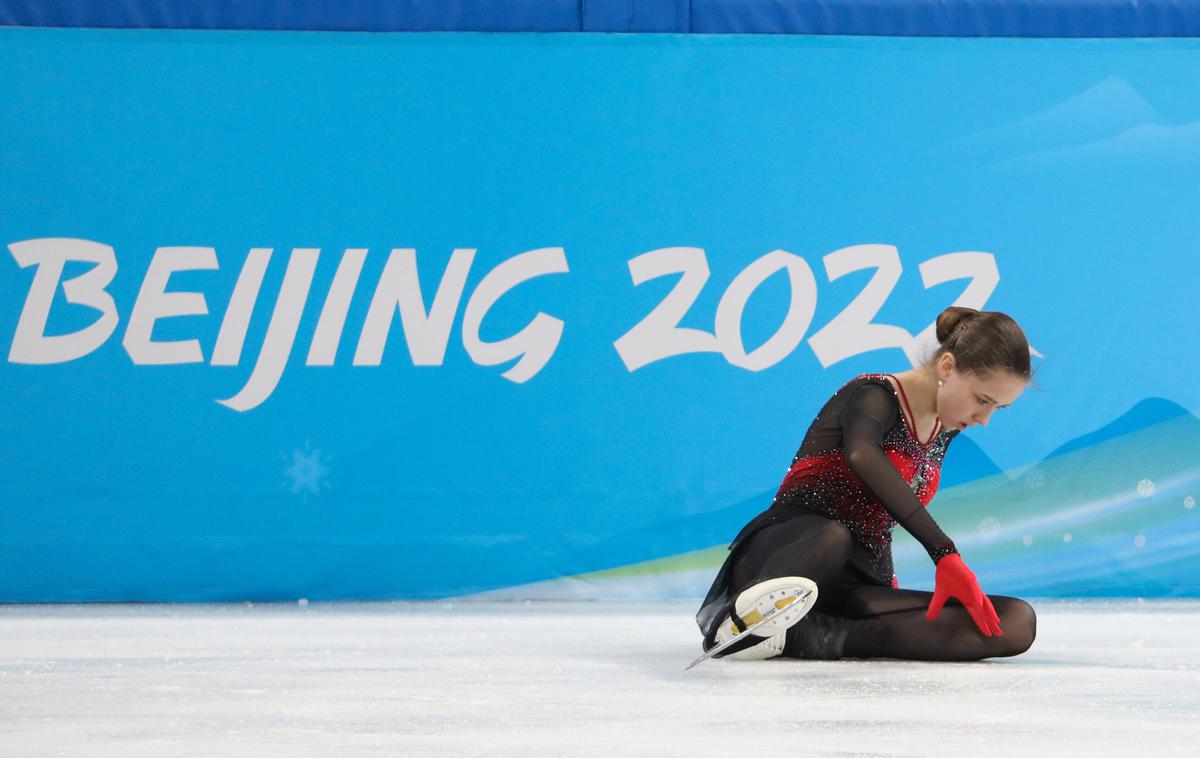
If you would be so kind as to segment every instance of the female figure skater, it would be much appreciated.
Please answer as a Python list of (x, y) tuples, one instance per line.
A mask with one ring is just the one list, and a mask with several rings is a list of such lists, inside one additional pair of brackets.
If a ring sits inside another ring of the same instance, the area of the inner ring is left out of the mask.
[[(924, 509), (936, 492), (945, 451), (955, 435), (975, 424), (986, 425), (995, 409), (1007, 407), (1023, 392), (1031, 376), (1029, 344), (1016, 322), (1004, 314), (951, 306), (937, 318), (938, 350), (926, 364), (900, 374), (864, 374), (848, 382), (829, 399), (812, 423), (770, 507), (747, 524), (737, 536), (697, 616), (705, 652), (729, 641), (729, 646), (713, 656), (749, 659), (784, 657), (825, 659), (880, 657), (936, 661), (966, 661), (1024, 653), (1035, 639), (1035, 612), (1026, 602), (1014, 598), (986, 595), (950, 540)], [(934, 593), (898, 589), (891, 556), (892, 530), (898, 522), (920, 542), (937, 566)], [(776, 615), (740, 640), (737, 635), (778, 607)]]

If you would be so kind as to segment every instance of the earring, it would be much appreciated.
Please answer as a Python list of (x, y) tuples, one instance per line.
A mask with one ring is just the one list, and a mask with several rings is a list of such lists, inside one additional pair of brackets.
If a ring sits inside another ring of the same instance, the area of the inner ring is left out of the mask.
[(944, 381), (940, 379), (939, 378), (938, 383), (939, 388), (943, 386), (944, 385)]

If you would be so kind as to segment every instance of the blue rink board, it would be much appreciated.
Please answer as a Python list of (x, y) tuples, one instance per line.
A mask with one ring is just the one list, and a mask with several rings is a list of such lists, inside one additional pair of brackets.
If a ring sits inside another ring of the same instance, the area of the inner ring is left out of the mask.
[[(952, 444), (934, 511), (992, 591), (1163, 596), (1198, 594), (1199, 358), (1194, 328), (1200, 155), (1200, 42), (1193, 40), (972, 40), (699, 35), (369, 34), (0, 29), (0, 475), (0, 600), (178, 600), (451, 596), (662, 559), (720, 545), (769, 501), (819, 404), (856, 373), (909, 369), (922, 333), (945, 306), (958, 302), (1016, 314), (1039, 353), (1036, 387)], [(536, 322), (529, 344), (552, 352), (527, 361), (503, 347)], [(637, 340), (629, 334), (672, 297), (682, 308)], [(256, 375), (268, 392), (241, 396)]]

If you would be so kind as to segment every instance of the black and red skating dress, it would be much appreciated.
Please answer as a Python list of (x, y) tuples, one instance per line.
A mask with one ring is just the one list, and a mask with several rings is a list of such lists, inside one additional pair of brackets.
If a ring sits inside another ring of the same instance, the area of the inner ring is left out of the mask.
[(696, 618), (707, 640), (711, 640), (718, 624), (728, 613), (733, 599), (743, 587), (732, 587), (732, 567), (743, 545), (763, 528), (804, 515), (818, 514), (845, 524), (852, 537), (850, 556), (834, 580), (820, 587), (821, 597), (862, 584), (896, 586), (891, 551), (893, 527), (898, 523), (915, 536), (935, 561), (957, 549), (924, 509), (937, 491), (945, 451), (959, 430), (944, 430), (938, 421), (928, 440), (918, 440), (902, 385), (890, 374), (863, 374), (848, 382), (826, 402), (809, 429), (770, 507), (747, 524), (733, 540), (728, 554)]

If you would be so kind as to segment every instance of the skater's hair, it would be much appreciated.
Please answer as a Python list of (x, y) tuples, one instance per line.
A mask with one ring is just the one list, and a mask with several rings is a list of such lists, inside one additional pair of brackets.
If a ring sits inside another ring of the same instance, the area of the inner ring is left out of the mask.
[(984, 378), (995, 371), (1006, 371), (1027, 381), (1031, 378), (1030, 348), (1024, 333), (1014, 320), (1003, 312), (981, 311), (964, 307), (948, 307), (938, 317), (936, 323), (936, 335), (940, 345), (929, 361), (934, 362), (947, 352), (953, 355), (958, 369)]

